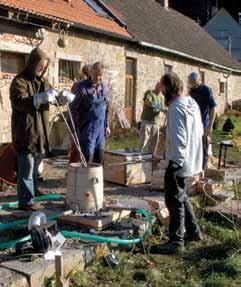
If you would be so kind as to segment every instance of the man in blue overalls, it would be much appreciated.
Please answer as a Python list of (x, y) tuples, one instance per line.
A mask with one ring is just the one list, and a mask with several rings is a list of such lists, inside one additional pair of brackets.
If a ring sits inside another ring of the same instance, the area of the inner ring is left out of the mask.
[(85, 157), (87, 162), (103, 163), (106, 137), (110, 133), (108, 121), (108, 108), (109, 104), (108, 97), (108, 89), (106, 85), (102, 83), (104, 67), (99, 61), (92, 66), (91, 73), (91, 78), (79, 82), (72, 91), (76, 96), (75, 100), (71, 103), (70, 108), (77, 131), (81, 149)]

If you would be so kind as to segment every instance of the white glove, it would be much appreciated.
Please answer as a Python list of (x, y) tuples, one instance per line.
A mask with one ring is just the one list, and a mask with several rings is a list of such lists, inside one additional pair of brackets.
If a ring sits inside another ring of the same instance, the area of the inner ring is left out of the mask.
[(39, 93), (34, 95), (34, 105), (37, 110), (40, 106), (40, 105), (48, 103), (55, 104), (56, 102), (56, 97), (58, 96), (58, 92), (54, 89), (52, 88), (45, 92)]
[(62, 90), (59, 94), (57, 98), (57, 100), (60, 106), (63, 106), (72, 102), (73, 102), (74, 98), (75, 100), (75, 95), (67, 90), (63, 89), (65, 90)]

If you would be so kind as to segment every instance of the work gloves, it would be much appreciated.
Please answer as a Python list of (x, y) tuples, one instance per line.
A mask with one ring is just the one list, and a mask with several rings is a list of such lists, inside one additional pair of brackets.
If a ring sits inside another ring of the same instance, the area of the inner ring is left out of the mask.
[(54, 104), (56, 103), (56, 97), (58, 96), (58, 92), (55, 89), (51, 88), (46, 92), (39, 93), (34, 95), (34, 105), (37, 110), (40, 106), (40, 105), (49, 103)]
[(70, 92), (66, 90), (62, 90), (59, 94), (58, 91), (52, 88), (45, 92), (39, 93), (34, 95), (34, 105), (37, 110), (42, 104), (48, 104), (46, 103), (54, 104), (58, 103), (61, 106), (63, 106), (70, 103), (74, 100), (75, 96), (75, 95)]
[(61, 106), (65, 106), (63, 105), (70, 104), (75, 99), (75, 95), (67, 90), (63, 89), (65, 90), (62, 90), (59, 94), (57, 98), (58, 104)]

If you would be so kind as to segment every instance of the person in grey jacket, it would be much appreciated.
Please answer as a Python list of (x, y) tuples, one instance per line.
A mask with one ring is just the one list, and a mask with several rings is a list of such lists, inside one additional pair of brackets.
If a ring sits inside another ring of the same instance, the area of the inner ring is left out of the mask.
[[(201, 117), (200, 110), (196, 102), (189, 96), (183, 96), (183, 83), (175, 73), (170, 73), (163, 76), (161, 80), (161, 90), (165, 97), (166, 104), (168, 107), (167, 126), (166, 149), (166, 158), (169, 163), (165, 173), (165, 202), (170, 214), (169, 235), (169, 242), (157, 246), (153, 246), (151, 251), (154, 253), (173, 254), (183, 249), (185, 241), (197, 241), (201, 240), (201, 233), (193, 209), (192, 205), (186, 193), (186, 182), (188, 177), (202, 173), (202, 145), (203, 127)], [(186, 230), (184, 238), (184, 229)]]

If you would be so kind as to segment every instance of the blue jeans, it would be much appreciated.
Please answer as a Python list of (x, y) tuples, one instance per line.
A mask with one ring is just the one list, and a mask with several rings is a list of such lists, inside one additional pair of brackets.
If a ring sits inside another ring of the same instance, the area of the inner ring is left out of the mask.
[(40, 154), (36, 153), (35, 154), (29, 153), (19, 153), (17, 154), (18, 166), (18, 174), (17, 172), (18, 180), (17, 189), (19, 205), (22, 206), (30, 205), (33, 203), (33, 199), (35, 195), (36, 189), (37, 191), (38, 169), (41, 159)]

